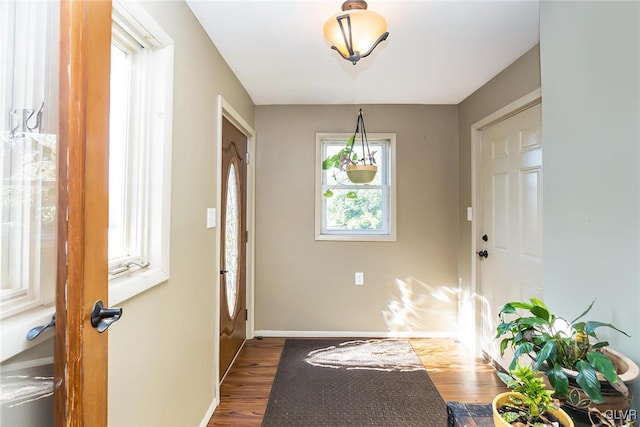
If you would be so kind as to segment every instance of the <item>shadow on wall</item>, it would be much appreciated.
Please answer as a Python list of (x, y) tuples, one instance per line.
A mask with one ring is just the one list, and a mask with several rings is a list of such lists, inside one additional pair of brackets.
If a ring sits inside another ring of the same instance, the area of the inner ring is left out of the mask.
[(383, 310), (382, 314), (389, 331), (407, 333), (413, 332), (455, 334), (457, 326), (458, 289), (443, 285), (434, 287), (422, 282), (415, 278), (409, 277), (404, 281), (399, 279), (395, 280), (398, 296), (390, 301), (387, 310)]

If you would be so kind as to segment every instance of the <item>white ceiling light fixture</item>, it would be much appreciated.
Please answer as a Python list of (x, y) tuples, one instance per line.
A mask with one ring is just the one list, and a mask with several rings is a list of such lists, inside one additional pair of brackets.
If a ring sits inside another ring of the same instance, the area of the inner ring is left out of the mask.
[(386, 20), (380, 15), (367, 9), (367, 1), (359, 0), (346, 0), (342, 6), (342, 11), (328, 19), (323, 28), (324, 36), (332, 45), (332, 49), (336, 50), (343, 58), (350, 61), (355, 65), (360, 59), (368, 56), (380, 42), (386, 40), (388, 36)]

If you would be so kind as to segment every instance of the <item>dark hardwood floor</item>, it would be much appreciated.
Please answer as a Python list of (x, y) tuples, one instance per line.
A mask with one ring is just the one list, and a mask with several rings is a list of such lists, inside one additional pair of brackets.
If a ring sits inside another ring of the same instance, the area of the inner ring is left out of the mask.
[[(248, 340), (223, 382), (221, 389), (221, 401), (207, 426), (260, 426), (266, 407), (270, 391), (284, 343), (284, 338), (266, 338), (262, 340)], [(445, 401), (456, 401), (468, 403), (489, 403), (495, 395), (507, 389), (495, 375), (494, 369), (482, 360), (475, 357), (462, 346), (451, 339), (410, 339), (411, 343), (440, 393)]]

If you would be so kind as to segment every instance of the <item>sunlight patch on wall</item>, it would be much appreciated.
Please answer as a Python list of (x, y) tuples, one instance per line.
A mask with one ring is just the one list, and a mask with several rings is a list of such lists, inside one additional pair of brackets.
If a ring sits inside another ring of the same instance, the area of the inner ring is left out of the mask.
[(431, 286), (412, 277), (408, 277), (405, 281), (398, 279), (394, 280), (397, 291), (397, 296), (389, 301), (387, 309), (382, 311), (382, 315), (389, 331), (396, 332), (441, 332), (452, 333), (457, 330), (458, 289), (448, 286)]

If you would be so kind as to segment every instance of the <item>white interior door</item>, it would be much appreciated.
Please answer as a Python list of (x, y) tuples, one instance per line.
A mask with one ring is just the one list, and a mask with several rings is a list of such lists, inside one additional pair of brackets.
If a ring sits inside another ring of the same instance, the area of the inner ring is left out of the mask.
[(479, 254), (478, 264), (482, 299), (482, 350), (505, 368), (513, 358), (505, 353), (504, 361), (499, 355), (499, 342), (495, 339), (499, 308), (506, 302), (525, 300), (532, 297), (542, 298), (542, 154), (541, 127), (541, 105), (537, 104), (485, 129), (482, 136), (482, 171), (480, 197), (482, 205), (479, 229), (482, 237), (477, 246)]

